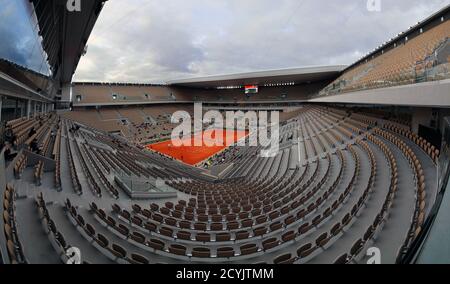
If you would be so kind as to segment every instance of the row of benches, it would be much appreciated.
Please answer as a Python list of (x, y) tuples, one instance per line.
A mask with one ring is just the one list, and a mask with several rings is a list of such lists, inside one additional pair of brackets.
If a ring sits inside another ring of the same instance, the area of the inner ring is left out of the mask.
[(17, 233), (16, 209), (15, 206), (15, 195), (16, 193), (14, 187), (8, 184), (6, 187), (3, 198), (3, 211), (4, 231), (6, 239), (6, 244), (11, 265), (12, 264), (20, 264), (27, 263), (24, 255), (22, 246)]

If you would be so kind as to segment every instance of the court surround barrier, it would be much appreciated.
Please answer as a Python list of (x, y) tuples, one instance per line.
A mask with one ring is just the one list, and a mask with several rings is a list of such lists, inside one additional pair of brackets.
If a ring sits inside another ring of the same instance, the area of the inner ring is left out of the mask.
[(146, 179), (140, 179), (135, 177), (131, 177), (124, 174), (116, 174), (114, 178), (117, 185), (128, 195), (133, 199), (150, 199), (175, 198), (177, 197), (177, 191), (164, 183), (164, 181), (152, 178)]

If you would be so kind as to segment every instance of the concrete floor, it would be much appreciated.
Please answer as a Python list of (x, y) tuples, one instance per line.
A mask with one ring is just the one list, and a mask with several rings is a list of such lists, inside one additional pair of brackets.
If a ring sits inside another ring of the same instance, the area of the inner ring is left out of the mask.
[[(168, 201), (188, 200), (192, 196), (179, 192), (177, 198), (158, 200), (132, 200), (123, 192), (119, 190), (120, 198), (116, 201), (102, 187), (103, 195), (100, 199), (92, 193), (85, 174), (81, 166), (80, 156), (76, 150), (76, 143), (81, 143), (83, 139), (74, 137), (64, 132), (61, 143), (61, 179), (62, 187), (59, 193), (54, 187), (54, 172), (44, 173), (41, 186), (37, 187), (33, 183), (33, 167), (26, 168), (21, 180), (8, 177), (17, 190), (19, 197), (16, 201), (18, 231), (27, 260), (31, 263), (61, 263), (61, 260), (50, 244), (47, 236), (43, 231), (34, 199), (41, 191), (44, 195), (50, 215), (69, 245), (80, 248), (83, 260), (92, 263), (114, 263), (110, 259), (84, 238), (70, 221), (64, 209), (64, 202), (68, 197), (78, 209), (80, 215), (100, 233), (108, 237), (111, 243), (115, 243), (125, 248), (128, 252), (142, 255), (148, 258), (151, 263), (184, 263), (184, 261), (161, 252), (156, 253), (146, 250), (118, 237), (97, 221), (89, 210), (89, 203), (94, 202), (112, 216), (111, 205), (115, 203), (130, 211), (132, 204), (138, 204), (145, 208), (154, 202), (162, 206)], [(282, 134), (286, 143), (286, 138), (292, 135), (291, 145), (272, 158), (263, 158), (256, 155), (241, 158), (235, 161), (237, 165), (229, 176), (246, 176), (249, 180), (275, 177), (277, 182), (291, 173), (293, 168), (299, 166), (300, 170), (292, 182), (301, 177), (305, 169), (300, 163), (308, 162), (310, 166), (300, 185), (304, 184), (318, 167), (317, 177), (309, 187), (309, 191), (324, 178), (328, 181), (315, 193), (317, 197), (329, 187), (336, 178), (342, 165), (327, 139), (331, 140), (342, 149), (353, 140), (345, 139), (344, 145), (334, 139), (333, 133), (345, 136), (338, 128), (328, 129), (319, 129), (316, 124), (311, 124), (311, 117), (301, 116), (299, 120), (288, 125)], [(393, 153), (398, 164), (399, 174), (399, 189), (382, 230), (369, 245), (381, 249), (383, 263), (393, 263), (410, 227), (415, 203), (415, 186), (411, 168), (399, 149), (389, 142), (384, 140)], [(355, 241), (362, 237), (381, 209), (389, 189), (390, 168), (381, 150), (373, 144), (369, 143), (378, 165), (374, 185), (367, 201), (355, 220), (336, 241), (331, 247), (321, 251), (308, 263), (331, 263), (344, 253), (349, 252)], [(361, 166), (350, 195), (330, 219), (326, 221), (315, 231), (286, 245), (267, 253), (240, 259), (225, 261), (231, 263), (271, 263), (277, 256), (287, 253), (295, 255), (298, 248), (307, 243), (314, 243), (315, 239), (323, 233), (327, 232), (349, 212), (363, 193), (368, 183), (370, 174), (370, 163), (369, 156), (362, 147), (355, 144), (354, 148), (360, 160)], [(433, 162), (420, 148), (410, 141), (404, 139), (417, 155), (422, 163), (425, 173), (427, 185), (427, 213), (436, 199), (436, 167)], [(342, 151), (346, 162), (343, 173), (335, 192), (318, 208), (317, 213), (325, 211), (346, 189), (355, 170), (355, 161), (349, 150)], [(69, 139), (76, 169), (83, 191), (81, 197), (74, 192), (70, 174), (66, 139)], [(315, 150), (320, 157), (323, 153), (319, 143), (325, 144), (326, 152), (331, 154), (330, 173), (324, 176), (329, 163), (323, 158), (319, 163), (312, 163), (316, 159)], [(312, 214), (300, 222), (295, 223), (279, 232), (277, 237), (290, 230), (296, 230), (306, 222), (310, 222), (316, 214)], [(84, 155), (90, 172), (95, 173), (93, 166)], [(189, 250), (205, 244), (189, 245), (184, 244)], [(367, 262), (367, 256), (357, 261), (363, 263)], [(107, 177), (113, 183), (114, 174)], [(217, 245), (207, 245), (214, 251)], [(298, 160), (299, 150), (302, 161)], [(159, 237), (158, 234), (146, 237)], [(125, 223), (117, 218), (117, 222)], [(261, 244), (262, 238), (256, 244)]]

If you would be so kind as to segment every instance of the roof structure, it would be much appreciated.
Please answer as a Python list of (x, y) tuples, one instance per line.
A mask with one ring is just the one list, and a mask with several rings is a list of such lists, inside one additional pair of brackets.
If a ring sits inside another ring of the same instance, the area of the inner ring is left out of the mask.
[(174, 80), (167, 82), (168, 85), (173, 86), (200, 88), (213, 88), (231, 86), (258, 85), (280, 84), (287, 83), (293, 83), (297, 84), (318, 82), (319, 81), (330, 80), (337, 77), (347, 66), (340, 65), (335, 66), (321, 66), (311, 67), (295, 68), (275, 70), (262, 71), (234, 74), (220, 75)]
[(106, 0), (97, 0), (83, 1), (79, 11), (75, 10), (71, 12), (67, 7), (68, 3), (67, 0), (30, 0), (33, 6), (39, 26), (40, 34), (43, 39), (43, 47), (48, 56), (48, 62), (50, 66), (55, 80), (61, 82), (61, 84), (70, 83), (81, 57), (85, 52), (88, 39)]

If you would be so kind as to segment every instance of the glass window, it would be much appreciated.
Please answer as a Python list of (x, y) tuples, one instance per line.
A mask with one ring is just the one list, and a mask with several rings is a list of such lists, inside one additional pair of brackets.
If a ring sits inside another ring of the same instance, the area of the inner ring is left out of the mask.
[(39, 29), (35, 15), (33, 11), (33, 7), (29, 0), (18, 0), (12, 1), (4, 0), (0, 0), (0, 37), (3, 41), (0, 45), (0, 58), (1, 58), (37, 72), (46, 75), (50, 75), (50, 69), (47, 62), (47, 57), (42, 47), (42, 42), (40, 36), (38, 35)]

